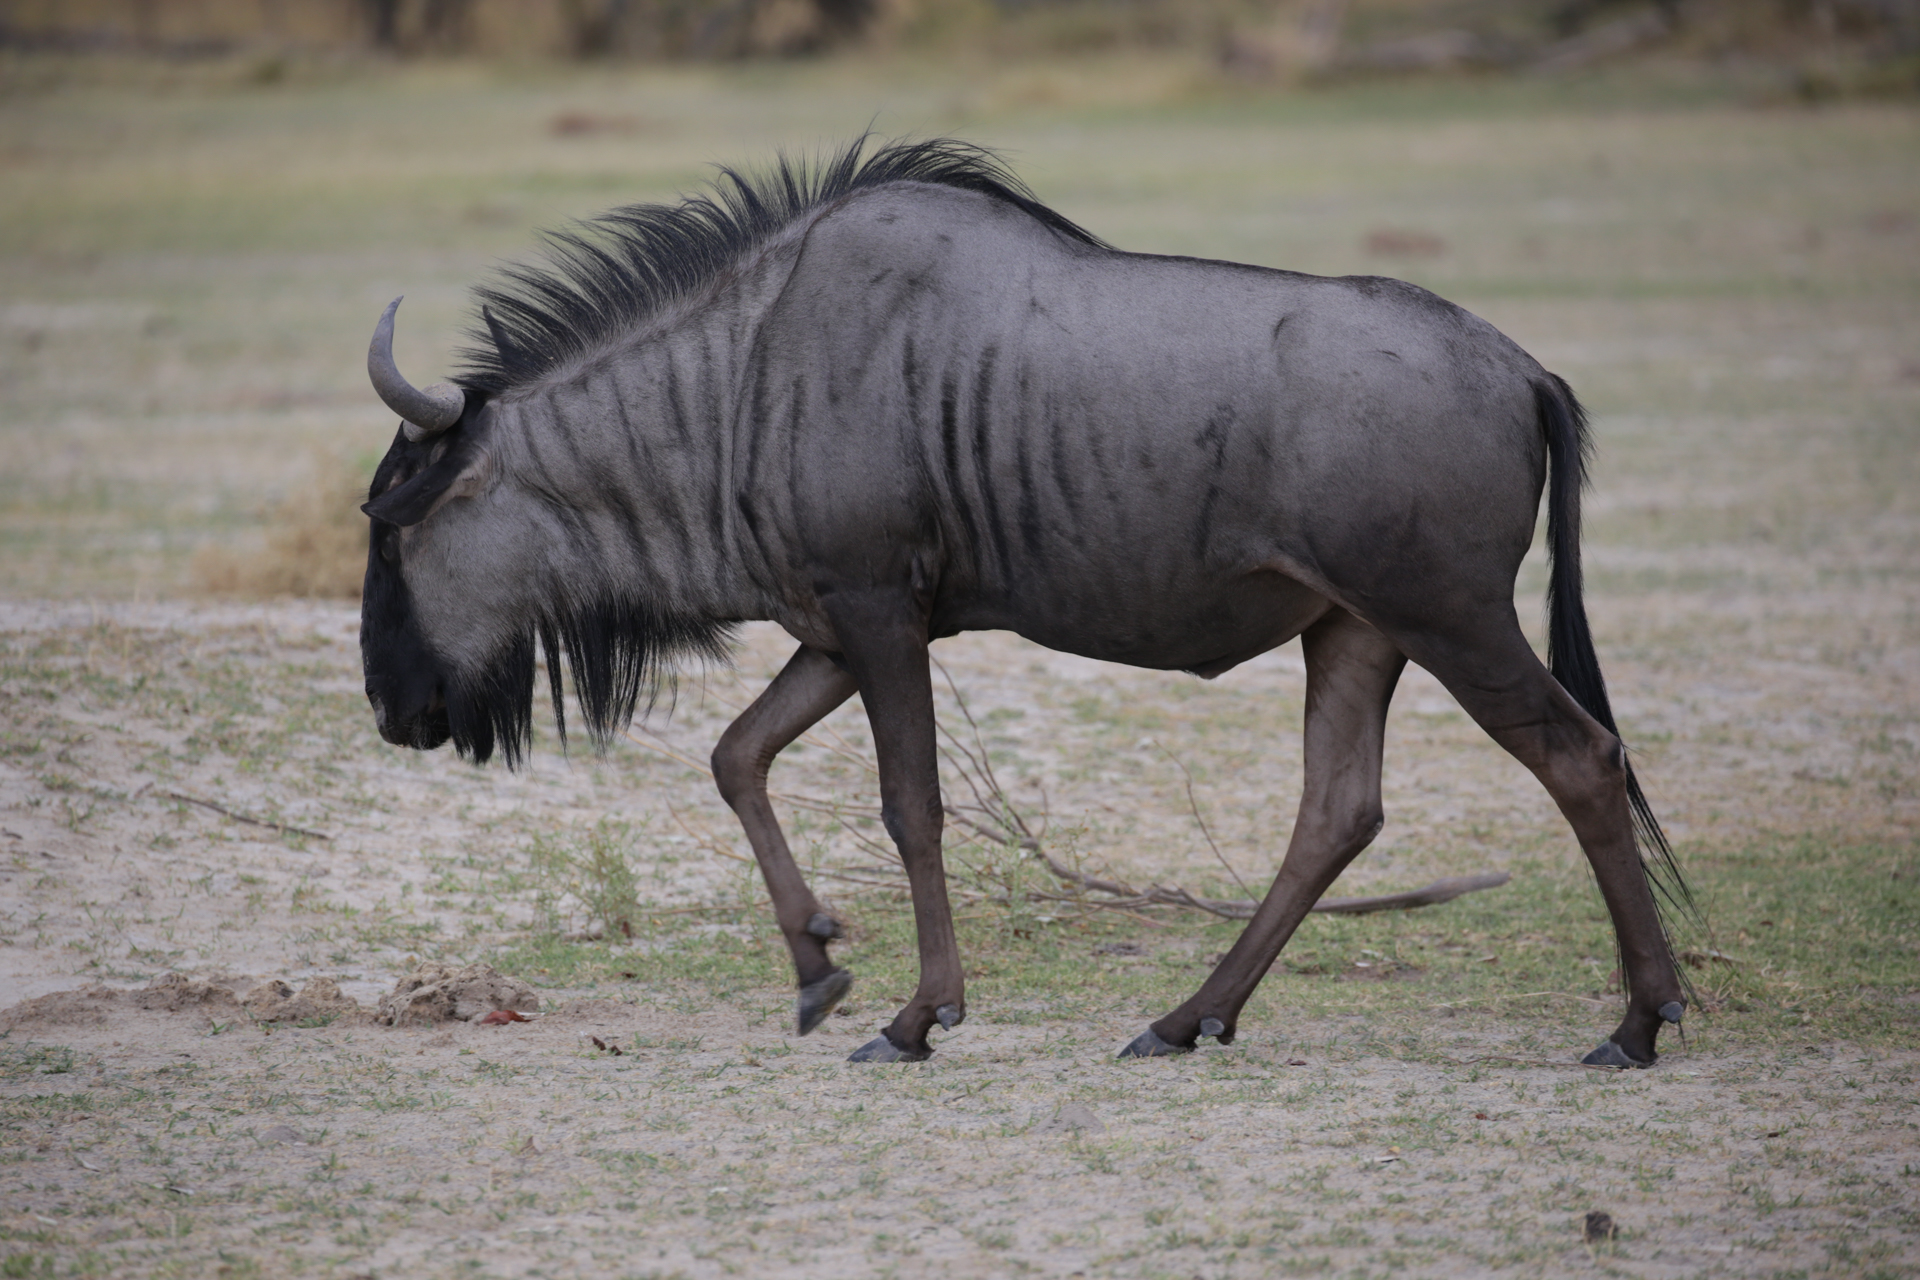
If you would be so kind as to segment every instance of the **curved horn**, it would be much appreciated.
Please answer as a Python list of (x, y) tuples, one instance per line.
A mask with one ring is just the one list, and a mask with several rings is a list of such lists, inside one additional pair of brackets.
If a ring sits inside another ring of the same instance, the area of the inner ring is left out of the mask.
[(403, 428), (408, 439), (416, 441), (445, 430), (458, 421), (464, 409), (464, 392), (448, 382), (436, 383), (423, 390), (413, 387), (399, 372), (393, 358), (392, 347), (395, 314), (402, 299), (397, 297), (385, 310), (376, 328), (368, 353), (368, 371), (373, 387), (385, 405), (403, 419)]

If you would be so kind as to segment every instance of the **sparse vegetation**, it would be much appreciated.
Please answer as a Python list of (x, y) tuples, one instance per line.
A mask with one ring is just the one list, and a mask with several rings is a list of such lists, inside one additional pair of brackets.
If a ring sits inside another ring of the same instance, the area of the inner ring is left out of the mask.
[(639, 898), (640, 868), (646, 857), (630, 827), (602, 820), (584, 832), (562, 836), (537, 836), (528, 850), (534, 887), (534, 907), (544, 928), (550, 933), (569, 933), (577, 913), (584, 915), (582, 933), (589, 929), (596, 938), (631, 938), (642, 910)]

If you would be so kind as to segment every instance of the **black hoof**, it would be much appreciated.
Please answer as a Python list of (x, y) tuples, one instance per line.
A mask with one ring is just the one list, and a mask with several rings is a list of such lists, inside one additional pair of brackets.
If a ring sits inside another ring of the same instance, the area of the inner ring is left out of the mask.
[(945, 1004), (936, 1009), (935, 1014), (937, 1020), (944, 1030), (950, 1031), (964, 1021), (965, 1013), (955, 1004)]
[(1183, 1046), (1171, 1044), (1161, 1039), (1150, 1027), (1138, 1036), (1119, 1053), (1118, 1058), (1172, 1056), (1192, 1052), (1192, 1046)]
[(1667, 1023), (1678, 1025), (1682, 1022), (1685, 1006), (1681, 1001), (1669, 1001), (1658, 1009), (1659, 1016)]
[(932, 1049), (906, 1050), (896, 1046), (884, 1033), (849, 1055), (848, 1062), (873, 1062), (884, 1063), (925, 1061), (932, 1056)]
[(818, 1026), (846, 996), (853, 984), (853, 975), (845, 970), (834, 970), (824, 977), (800, 989), (797, 1004), (797, 1034), (806, 1035)]
[(1220, 1044), (1229, 1044), (1233, 1038), (1222, 1020), (1216, 1017), (1208, 1017), (1201, 1020), (1199, 1031), (1201, 1035), (1215, 1038)]
[(843, 934), (837, 922), (823, 912), (816, 912), (810, 918), (806, 927), (807, 933), (816, 938), (824, 940), (839, 939)]
[(1633, 1058), (1616, 1042), (1610, 1038), (1603, 1042), (1581, 1060), (1584, 1065), (1602, 1066), (1626, 1069), (1642, 1069), (1652, 1066), (1655, 1060), (1651, 1058), (1644, 1061)]

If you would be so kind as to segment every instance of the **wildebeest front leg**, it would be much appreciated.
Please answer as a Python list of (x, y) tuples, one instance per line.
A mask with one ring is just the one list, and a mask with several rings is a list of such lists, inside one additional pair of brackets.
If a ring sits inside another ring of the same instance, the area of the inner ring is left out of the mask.
[(830, 963), (826, 946), (841, 930), (810, 891), (791, 853), (767, 796), (767, 776), (773, 758), (808, 728), (846, 701), (855, 690), (855, 679), (820, 651), (803, 645), (764, 692), (727, 728), (712, 756), (713, 775), (722, 795), (741, 821), (768, 886), (779, 924), (794, 958), (799, 986), (797, 1025), (802, 1036), (814, 1029), (844, 997), (852, 985), (852, 975)]
[(1121, 1051), (1122, 1058), (1188, 1052), (1202, 1034), (1228, 1044), (1234, 1037), (1238, 1014), (1304, 917), (1346, 866), (1375, 838), (1382, 824), (1380, 776), (1386, 713), (1405, 659), (1400, 650), (1370, 626), (1343, 610), (1334, 610), (1302, 635), (1308, 675), (1304, 737), (1305, 775), (1299, 811), (1289, 847), (1275, 881), (1243, 933), (1193, 997), (1155, 1023)]
[(909, 881), (916, 923), (921, 974), (915, 995), (880, 1036), (851, 1055), (851, 1061), (920, 1061), (932, 1055), (926, 1036), (936, 1022), (950, 1030), (965, 1017), (963, 978), (947, 892), (941, 845), (944, 818), (937, 769), (936, 729), (930, 680), (926, 620), (908, 592), (837, 592), (822, 599), (847, 663), (857, 681), (871, 725), (879, 773), (883, 819), (900, 852)]

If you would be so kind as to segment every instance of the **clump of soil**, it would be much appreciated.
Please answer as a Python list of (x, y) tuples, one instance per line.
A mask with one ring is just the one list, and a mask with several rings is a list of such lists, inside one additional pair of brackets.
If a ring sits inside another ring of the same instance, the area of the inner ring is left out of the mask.
[(128, 1003), (146, 1012), (174, 1012), (237, 1013), (241, 1005), (229, 987), (211, 982), (190, 980), (179, 973), (164, 974), (139, 991), (128, 991), (97, 984), (77, 990), (49, 993), (0, 1012), (0, 1029), (96, 1025), (105, 1021), (114, 1007)]
[(234, 1013), (241, 1005), (230, 987), (212, 982), (192, 980), (179, 973), (168, 973), (155, 978), (147, 988), (130, 994), (136, 1007), (149, 1012), (170, 1012), (195, 1011), (211, 1013)]
[(113, 1007), (127, 1004), (146, 1012), (239, 1016), (243, 1012), (259, 1022), (335, 1021), (343, 1017), (364, 1021), (369, 1015), (350, 997), (343, 994), (332, 978), (314, 978), (297, 992), (285, 981), (272, 978), (253, 987), (244, 997), (238, 997), (231, 986), (220, 982), (196, 980), (171, 972), (155, 979), (145, 988), (131, 992), (97, 984), (80, 990), (51, 993), (0, 1012), (0, 1028), (94, 1025), (104, 1021)]
[(109, 1012), (124, 993), (111, 988), (95, 985), (81, 990), (54, 992), (20, 1003), (0, 1013), (0, 1030), (11, 1031), (16, 1029), (84, 1026), (105, 1023)]
[(240, 1004), (257, 1020), (263, 1022), (299, 1022), (312, 1020), (337, 1021), (341, 1019), (364, 1020), (368, 1015), (352, 998), (343, 994), (332, 979), (321, 977), (312, 979), (296, 994), (290, 984), (278, 979), (269, 980), (252, 989)]
[(530, 1013), (539, 1011), (539, 996), (527, 982), (501, 974), (487, 964), (473, 964), (457, 969), (441, 964), (425, 964), (398, 983), (394, 991), (380, 1000), (374, 1019), (387, 1026), (428, 1025), (452, 1021), (473, 1022), (499, 1010)]
[(476, 1021), (498, 1011), (537, 1013), (541, 998), (529, 984), (480, 963), (459, 968), (427, 963), (403, 980), (370, 1011), (363, 1008), (330, 978), (314, 977), (297, 991), (279, 977), (262, 981), (240, 996), (225, 983), (190, 979), (179, 973), (164, 974), (139, 991), (127, 991), (96, 984), (81, 990), (50, 993), (0, 1012), (0, 1030), (96, 1025), (105, 1021), (115, 1006), (130, 1005), (146, 1012), (239, 1016), (243, 1014), (260, 1023), (371, 1022), (393, 1027)]

